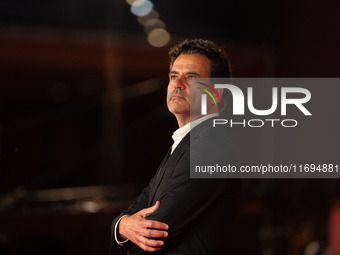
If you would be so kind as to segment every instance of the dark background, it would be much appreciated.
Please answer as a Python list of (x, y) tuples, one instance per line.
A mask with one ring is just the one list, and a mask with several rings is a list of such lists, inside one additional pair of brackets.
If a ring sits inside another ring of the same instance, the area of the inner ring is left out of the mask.
[[(90, 0), (46, 1), (3, 0), (0, 4), (0, 254), (109, 254), (110, 223), (135, 197), (152, 176), (172, 142), (171, 136), (177, 125), (175, 118), (168, 113), (165, 103), (168, 68), (167, 50), (182, 39), (198, 37), (211, 39), (225, 46), (231, 59), (234, 77), (339, 77), (340, 51), (339, 18), (340, 2), (336, 0), (282, 0), (172, 1), (156, 0), (154, 5), (171, 36), (169, 44), (160, 48), (149, 46), (145, 32), (125, 1)], [(267, 255), (296, 254), (324, 254), (331, 249), (336, 249), (332, 240), (340, 226), (337, 202), (340, 196), (340, 183), (337, 179), (315, 180), (244, 180), (244, 190), (240, 210), (230, 248), (231, 254), (259, 254)], [(111, 254), (124, 254), (124, 250), (113, 250)]]

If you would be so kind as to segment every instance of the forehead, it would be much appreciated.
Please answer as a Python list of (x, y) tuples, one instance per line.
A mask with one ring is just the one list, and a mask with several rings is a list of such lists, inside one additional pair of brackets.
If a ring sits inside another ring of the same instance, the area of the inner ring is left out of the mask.
[(173, 66), (171, 70), (171, 71), (175, 71), (180, 72), (180, 71), (185, 72), (196, 72), (203, 73), (201, 72), (209, 73), (210, 69), (210, 60), (206, 57), (202, 55), (198, 54), (180, 54), (174, 62)]

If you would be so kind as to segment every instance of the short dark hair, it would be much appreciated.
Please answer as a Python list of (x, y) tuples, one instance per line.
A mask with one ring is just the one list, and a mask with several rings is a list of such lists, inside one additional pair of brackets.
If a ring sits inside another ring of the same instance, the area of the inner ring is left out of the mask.
[(210, 70), (210, 78), (231, 78), (231, 72), (229, 60), (226, 53), (224, 49), (213, 42), (209, 40), (197, 39), (192, 39), (190, 40), (185, 40), (179, 44), (171, 48), (169, 52), (170, 62), (170, 69), (171, 69), (175, 61), (179, 55), (184, 54), (198, 54), (202, 55), (206, 57), (211, 61)]
[[(202, 55), (206, 57), (210, 60), (210, 78), (231, 78), (231, 72), (230, 63), (226, 53), (224, 49), (213, 42), (209, 40), (199, 39), (192, 39), (190, 40), (185, 40), (173, 47), (169, 51), (170, 65), (170, 69), (172, 69), (174, 63), (178, 56), (182, 54), (198, 54)], [(228, 97), (228, 93), (224, 93), (221, 100), (222, 100), (223, 106), (220, 106), (220, 115), (224, 112)]]

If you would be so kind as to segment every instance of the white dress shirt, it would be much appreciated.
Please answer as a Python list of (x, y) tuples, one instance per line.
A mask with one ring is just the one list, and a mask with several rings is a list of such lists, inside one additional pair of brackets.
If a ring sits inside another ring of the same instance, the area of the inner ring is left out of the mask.
[(220, 115), (217, 113), (213, 113), (200, 118), (194, 121), (189, 123), (182, 127), (178, 129), (173, 133), (172, 138), (174, 141), (173, 145), (172, 146), (171, 155), (181, 141), (190, 131), (192, 129), (196, 126), (208, 119)]

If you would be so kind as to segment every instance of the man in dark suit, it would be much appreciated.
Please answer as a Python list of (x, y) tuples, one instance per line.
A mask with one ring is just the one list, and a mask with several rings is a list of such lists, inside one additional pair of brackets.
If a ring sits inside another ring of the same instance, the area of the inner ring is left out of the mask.
[[(138, 199), (126, 210), (113, 221), (111, 243), (115, 247), (124, 246), (128, 248), (128, 254), (145, 254), (149, 253), (162, 254), (225, 254), (225, 244), (231, 229), (231, 224), (235, 215), (240, 191), (240, 185), (239, 180), (227, 179), (190, 179), (190, 156), (197, 158), (208, 158), (209, 162), (222, 165), (235, 163), (235, 154), (223, 128), (219, 127), (212, 128), (212, 119), (219, 114), (220, 109), (208, 100), (207, 107), (207, 115), (202, 116), (200, 111), (192, 109), (200, 109), (199, 100), (195, 100), (193, 89), (189, 81), (200, 78), (219, 77), (230, 77), (229, 63), (224, 50), (212, 42), (206, 40), (196, 39), (184, 41), (170, 50), (170, 69), (167, 102), (169, 111), (175, 115), (179, 128), (173, 134), (174, 143), (166, 156), (148, 187), (144, 189)], [(224, 99), (223, 91), (217, 90)]]

